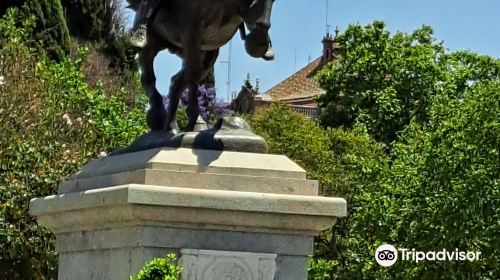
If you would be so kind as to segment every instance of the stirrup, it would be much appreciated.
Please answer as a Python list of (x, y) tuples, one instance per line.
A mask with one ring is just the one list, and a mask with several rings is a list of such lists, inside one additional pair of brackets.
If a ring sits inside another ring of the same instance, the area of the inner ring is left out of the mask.
[(132, 37), (130, 39), (130, 43), (134, 46), (141, 48), (145, 47), (147, 43), (147, 27), (145, 24), (141, 24), (137, 29), (134, 33), (133, 31)]

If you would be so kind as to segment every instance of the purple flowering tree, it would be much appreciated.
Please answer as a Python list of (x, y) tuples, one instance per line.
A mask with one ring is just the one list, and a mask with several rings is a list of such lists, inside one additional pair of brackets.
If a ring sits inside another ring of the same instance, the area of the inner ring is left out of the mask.
[[(200, 85), (198, 88), (198, 103), (200, 115), (207, 123), (211, 123), (220, 118), (224, 117), (233, 113), (229, 108), (229, 104), (220, 99), (216, 98), (216, 93), (215, 88), (204, 85)], [(181, 108), (187, 106), (188, 102), (188, 90), (186, 89), (181, 96), (180, 103), (179, 113), (184, 114), (184, 116), (178, 116), (179, 126), (186, 118), (185, 113), (185, 109)], [(167, 109), (168, 107), (168, 98), (164, 97), (164, 104)]]

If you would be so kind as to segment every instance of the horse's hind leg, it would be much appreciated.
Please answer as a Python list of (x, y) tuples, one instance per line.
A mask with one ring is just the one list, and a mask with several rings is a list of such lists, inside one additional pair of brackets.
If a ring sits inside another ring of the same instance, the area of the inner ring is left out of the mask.
[(166, 111), (163, 104), (163, 98), (156, 88), (156, 79), (153, 66), (155, 56), (157, 55), (160, 50), (161, 49), (153, 44), (150, 44), (143, 48), (139, 54), (140, 62), (142, 70), (141, 79), (142, 84), (146, 91), (149, 99), (149, 103), (150, 107), (147, 113), (147, 121), (148, 127), (152, 130), (163, 130), (166, 117)]
[(198, 100), (198, 84), (201, 80), (203, 74), (202, 69), (201, 56), (202, 52), (201, 50), (200, 39), (197, 32), (189, 32), (189, 34), (185, 34), (183, 45), (184, 45), (183, 62), (183, 70), (184, 70), (188, 88), (188, 100), (187, 109), (188, 123), (185, 131), (193, 131), (199, 115)]
[(202, 53), (202, 80), (206, 78), (207, 75), (214, 65), (219, 55), (219, 49), (216, 50), (210, 51), (206, 51)]
[(165, 123), (165, 130), (169, 131), (178, 129), (176, 118), (176, 114), (179, 103), (180, 98), (187, 85), (184, 68), (171, 78), (171, 83), (168, 97), (169, 99), (167, 113), (167, 119)]
[(189, 121), (186, 130), (191, 131), (193, 130), (197, 122), (199, 116), (198, 97), (198, 85), (203, 78), (207, 75), (209, 71), (215, 63), (217, 59), (219, 53), (219, 49), (212, 51), (203, 51), (198, 54), (200, 63), (194, 62), (196, 61), (191, 61), (192, 65), (186, 67), (189, 90), (189, 95), (187, 113)]

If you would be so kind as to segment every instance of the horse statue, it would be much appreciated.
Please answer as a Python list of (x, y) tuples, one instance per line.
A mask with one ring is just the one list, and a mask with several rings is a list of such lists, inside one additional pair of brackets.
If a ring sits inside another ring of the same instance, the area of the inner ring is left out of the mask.
[(257, 90), (253, 88), (249, 80), (247, 79), (241, 89), (236, 98), (231, 102), (230, 107), (232, 111), (238, 114), (250, 115), (254, 113), (255, 111), (254, 97), (257, 95)]
[[(270, 19), (274, 0), (163, 0), (158, 6), (155, 12), (150, 19), (146, 45), (142, 48), (139, 54), (140, 65), (142, 69), (141, 82), (147, 93), (150, 107), (147, 113), (147, 124), (151, 130), (177, 131), (176, 113), (181, 94), (187, 88), (189, 92), (187, 108), (188, 123), (185, 131), (192, 131), (196, 125), (199, 114), (198, 104), (198, 85), (215, 63), (221, 47), (228, 43), (237, 31), (241, 30), (247, 52), (251, 57), (266, 58), (271, 46), (271, 42), (268, 32), (271, 26)], [(156, 79), (153, 67), (154, 60), (157, 54), (165, 48), (182, 59), (182, 69), (171, 78), (168, 107), (164, 107), (163, 98), (156, 88)], [(131, 8), (136, 10), (141, 0), (128, 0)], [(244, 31), (245, 26), (250, 31), (247, 36)]]

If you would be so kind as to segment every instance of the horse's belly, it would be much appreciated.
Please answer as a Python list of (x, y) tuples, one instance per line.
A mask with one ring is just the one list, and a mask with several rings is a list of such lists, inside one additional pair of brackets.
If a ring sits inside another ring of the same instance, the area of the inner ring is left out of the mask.
[[(237, 31), (242, 21), (241, 17), (236, 15), (230, 16), (218, 13), (214, 11), (204, 11), (203, 15), (212, 15), (208, 17), (194, 17), (189, 20), (202, 23), (199, 30), (196, 31), (200, 38), (201, 49), (205, 51), (215, 50), (228, 43)], [(171, 43), (177, 47), (183, 49), (183, 40), (184, 38), (190, 30), (185, 28), (187, 24), (177, 17), (168, 6), (165, 6), (165, 12), (159, 13), (155, 20), (155, 25), (160, 34)], [(214, 6), (209, 8), (212, 9), (218, 10)], [(219, 10), (224, 10), (221, 7)]]
[(235, 22), (222, 27), (214, 26), (208, 26), (205, 28), (205, 32), (202, 32), (204, 35), (201, 42), (202, 46), (202, 50), (206, 51), (213, 50), (217, 49), (229, 42), (237, 31), (239, 26), (239, 22)]

